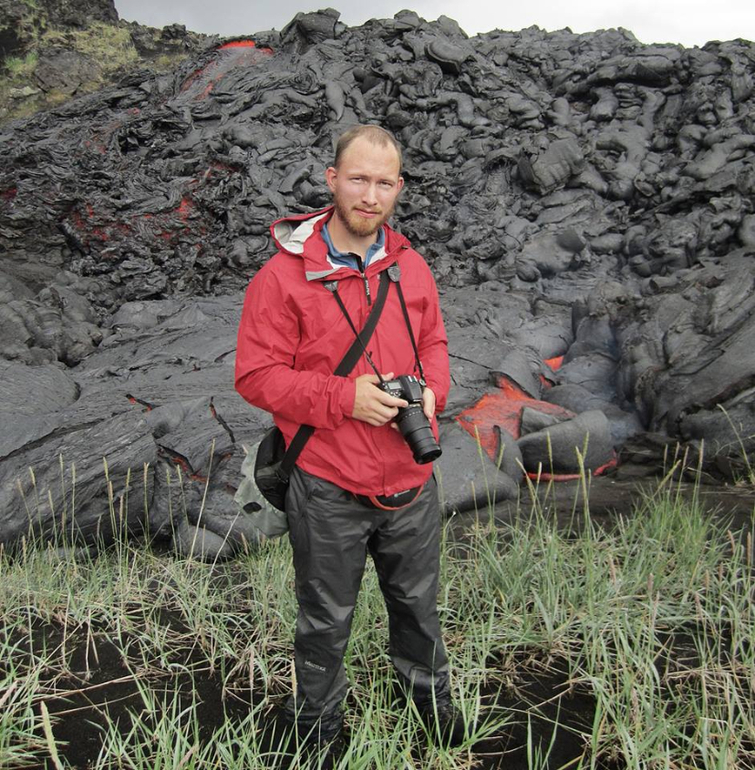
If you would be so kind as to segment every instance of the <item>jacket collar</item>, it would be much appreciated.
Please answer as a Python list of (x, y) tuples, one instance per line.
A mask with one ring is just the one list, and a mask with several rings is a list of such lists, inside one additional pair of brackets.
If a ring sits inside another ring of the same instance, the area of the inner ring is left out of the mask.
[[(329, 258), (327, 246), (322, 235), (322, 227), (332, 216), (335, 207), (330, 206), (323, 210), (308, 214), (285, 217), (273, 223), (270, 229), (273, 239), (280, 250), (293, 255), (303, 257), (307, 280), (324, 280), (336, 277), (344, 277), (355, 272), (352, 268), (334, 264)], [(381, 270), (395, 261), (396, 252), (403, 246), (408, 246), (408, 240), (385, 225), (386, 238), (384, 250), (373, 256), (367, 271), (369, 273)]]

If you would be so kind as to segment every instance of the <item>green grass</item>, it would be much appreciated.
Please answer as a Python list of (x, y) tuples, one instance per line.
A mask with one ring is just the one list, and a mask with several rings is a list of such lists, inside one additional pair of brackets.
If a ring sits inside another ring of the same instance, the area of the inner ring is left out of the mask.
[(131, 38), (130, 32), (127, 28), (101, 22), (92, 22), (87, 28), (79, 30), (65, 30), (49, 29), (40, 37), (39, 46), (49, 46), (58, 45), (89, 56), (101, 66), (103, 73), (109, 73), (136, 62), (139, 57)]
[(21, 89), (28, 86), (38, 89), (39, 84), (34, 76), (39, 62), (39, 52), (56, 47), (85, 54), (96, 67), (89, 82), (78, 84), (77, 93), (90, 92), (110, 84), (123, 72), (140, 64), (158, 72), (167, 71), (178, 66), (189, 54), (181, 48), (157, 56), (155, 60), (142, 59), (134, 46), (129, 28), (123, 25), (93, 22), (84, 29), (64, 29), (56, 27), (56, 19), (51, 18), (36, 0), (24, 0), (26, 11), (21, 20), (19, 30), (26, 55), (6, 58), (0, 67), (0, 121), (29, 116), (43, 108), (55, 106), (70, 98), (70, 94), (56, 89), (37, 93), (26, 98), (11, 98), (12, 89)]
[(5, 59), (4, 64), (7, 75), (10, 79), (18, 79), (30, 77), (36, 67), (39, 58), (37, 51), (32, 51), (21, 57), (9, 57)]
[[(717, 406), (724, 416), (730, 427), (733, 435), (733, 440), (729, 446), (724, 448), (730, 450), (729, 455), (739, 455), (735, 462), (740, 467), (734, 471), (734, 482), (740, 485), (744, 485), (755, 486), (755, 470), (750, 459), (750, 450), (755, 436), (751, 435), (744, 435), (744, 430), (742, 424), (736, 424), (729, 413), (723, 405), (719, 404)], [(731, 452), (731, 448), (735, 446), (737, 451)]]
[[(755, 763), (755, 610), (751, 537), (732, 532), (666, 483), (629, 517), (618, 519), (609, 532), (594, 526), (587, 505), (575, 506), (573, 527), (562, 529), (536, 501), (509, 524), (497, 524), (485, 512), (482, 524), (470, 525), (460, 539), (445, 538), (439, 604), (451, 663), (454, 696), (470, 723), (470, 740), (456, 750), (433, 748), (411, 709), (397, 698), (387, 648), (387, 621), (374, 569), (366, 572), (346, 664), (352, 684), (346, 716), (351, 738), (340, 768), (471, 768), (483, 760), (475, 752), (484, 738), (503, 749), (500, 736), (518, 727), (522, 737), (519, 761), (531, 768), (554, 767), (555, 741), (537, 742), (533, 723), (544, 718), (559, 722), (579, 740), (583, 752), (569, 767), (598, 768), (612, 762), (626, 768), (738, 768)], [(284, 538), (223, 564), (203, 564), (121, 540), (97, 555), (26, 543), (16, 554), (0, 553), (0, 766), (11, 768), (48, 762), (50, 767), (68, 767), (65, 744), (55, 736), (67, 710), (61, 697), (76, 690), (95, 700), (103, 681), (103, 662), (108, 655), (119, 662), (107, 675), (128, 688), (119, 719), (100, 719), (98, 768), (252, 768), (269, 766), (274, 751), (260, 735), (271, 708), (292, 688), (291, 639), (296, 611), (290, 549)], [(495, 704), (512, 703), (529, 676), (563, 671), (567, 689), (554, 693), (556, 717), (547, 717), (544, 702), (503, 709)], [(566, 714), (572, 694), (589, 695), (596, 709), (589, 725), (569, 726)], [(208, 725), (208, 704), (223, 717)]]

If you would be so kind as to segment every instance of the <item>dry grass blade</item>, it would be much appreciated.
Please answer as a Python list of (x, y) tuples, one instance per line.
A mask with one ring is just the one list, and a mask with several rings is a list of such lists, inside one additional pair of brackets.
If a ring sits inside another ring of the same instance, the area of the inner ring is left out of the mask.
[(43, 700), (40, 705), (44, 733), (49, 753), (54, 766), (56, 770), (65, 770), (59, 756), (57, 746), (53, 733), (49, 712)]

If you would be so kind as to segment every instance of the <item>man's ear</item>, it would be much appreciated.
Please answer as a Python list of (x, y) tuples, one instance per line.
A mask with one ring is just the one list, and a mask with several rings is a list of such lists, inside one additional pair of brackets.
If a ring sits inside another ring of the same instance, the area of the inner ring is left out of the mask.
[(404, 179), (403, 177), (399, 177), (397, 184), (397, 194), (400, 193), (403, 188), (404, 184)]
[(337, 171), (335, 167), (332, 166), (327, 168), (325, 174), (326, 182), (331, 192), (335, 192), (335, 180), (337, 175)]

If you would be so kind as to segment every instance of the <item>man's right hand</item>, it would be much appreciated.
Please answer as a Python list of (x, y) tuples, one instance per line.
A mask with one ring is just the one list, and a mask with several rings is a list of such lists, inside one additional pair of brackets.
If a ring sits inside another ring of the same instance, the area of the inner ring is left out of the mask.
[[(380, 381), (376, 374), (366, 374), (355, 378), (356, 388), (356, 394), (352, 417), (377, 427), (384, 425), (392, 420), (398, 412), (398, 408), (408, 406), (408, 402), (385, 393), (378, 385)], [(393, 380), (394, 373), (381, 374), (383, 381)]]

